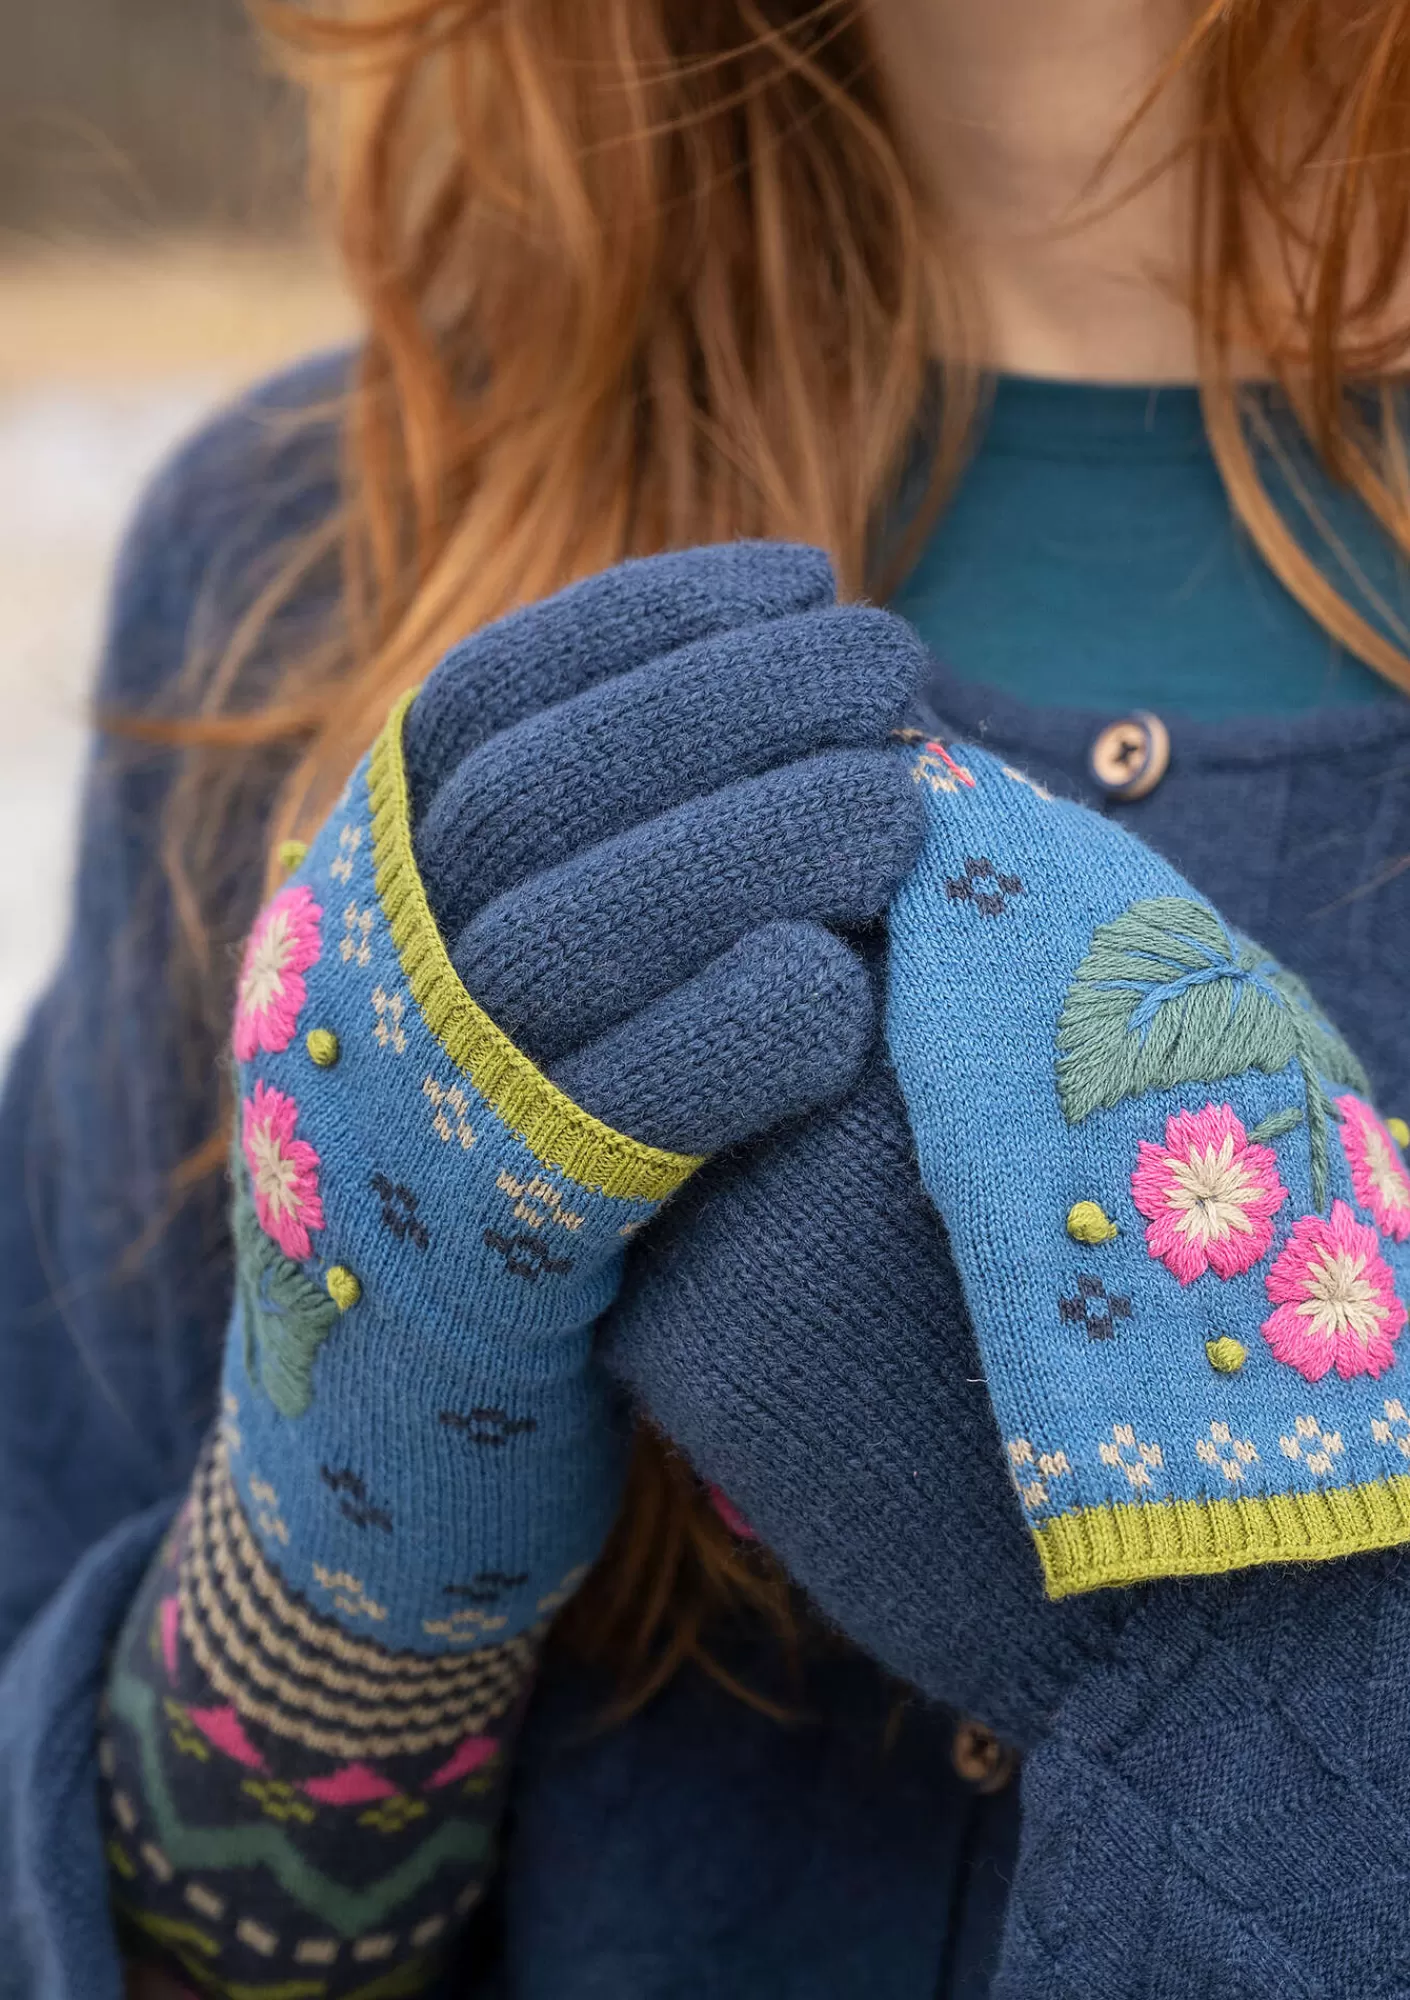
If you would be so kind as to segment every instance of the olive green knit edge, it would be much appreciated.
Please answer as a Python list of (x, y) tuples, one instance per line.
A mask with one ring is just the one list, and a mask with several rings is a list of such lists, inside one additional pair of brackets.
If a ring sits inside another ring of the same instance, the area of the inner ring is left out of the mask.
[(1056, 1599), (1100, 1588), (1178, 1576), (1223, 1573), (1274, 1562), (1326, 1560), (1410, 1543), (1410, 1476), (1396, 1475), (1382, 1481), (1302, 1492), (1194, 1500), (1178, 1499), (1082, 1508), (1033, 1524), (1049, 1599)]
[(415, 691), (399, 699), (373, 749), (367, 765), (375, 884), (406, 981), (423, 1019), (456, 1068), (470, 1079), (480, 1096), (544, 1167), (567, 1176), (580, 1186), (614, 1197), (646, 1201), (666, 1199), (702, 1164), (701, 1159), (649, 1147), (599, 1121), (559, 1090), (495, 1024), (467, 992), (453, 967), (430, 910), (412, 852), (409, 790), (402, 745), (405, 718)]

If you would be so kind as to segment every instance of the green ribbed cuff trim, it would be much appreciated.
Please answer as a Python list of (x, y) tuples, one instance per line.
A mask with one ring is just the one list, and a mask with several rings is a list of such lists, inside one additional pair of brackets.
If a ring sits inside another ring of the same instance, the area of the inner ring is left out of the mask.
[(634, 1140), (591, 1116), (547, 1079), (474, 1001), (455, 972), (430, 910), (412, 852), (409, 792), (402, 745), (404, 720), (416, 690), (399, 699), (372, 751), (367, 770), (376, 888), (408, 986), (425, 1023), (451, 1060), (505, 1125), (519, 1137), (542, 1165), (604, 1195), (643, 1201), (665, 1200), (702, 1164), (702, 1159), (657, 1149)]
[(1206, 1500), (1174, 1500), (1093, 1507), (1057, 1516), (1033, 1526), (1049, 1599), (1166, 1577), (1223, 1573), (1275, 1562), (1324, 1560), (1385, 1549), (1410, 1541), (1410, 1476), (1396, 1476), (1384, 1481), (1305, 1492)]

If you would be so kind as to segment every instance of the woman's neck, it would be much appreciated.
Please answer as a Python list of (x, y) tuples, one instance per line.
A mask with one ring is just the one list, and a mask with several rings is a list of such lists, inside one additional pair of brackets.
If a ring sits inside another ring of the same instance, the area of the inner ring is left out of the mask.
[(1197, 373), (1193, 325), (1180, 293), (1188, 236), (1189, 174), (1180, 166), (1160, 173), (1126, 200), (1117, 199), (1163, 162), (1185, 131), (1190, 103), (1178, 84), (1151, 109), (1096, 190), (1092, 179), (1116, 136), (1167, 61), (1191, 15), (1185, 0), (869, 0), (882, 76), (910, 154), (945, 215), (947, 242), (956, 245), (978, 284), (987, 330), (985, 365), (1028, 374), (1110, 381), (1190, 381)]

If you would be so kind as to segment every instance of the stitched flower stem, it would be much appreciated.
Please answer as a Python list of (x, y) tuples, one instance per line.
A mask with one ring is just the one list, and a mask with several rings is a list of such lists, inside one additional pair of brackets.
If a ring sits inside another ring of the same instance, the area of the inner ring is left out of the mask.
[(1340, 1122), (1340, 1115), (1329, 1101), (1305, 1043), (1300, 1040), (1297, 1059), (1306, 1091), (1308, 1135), (1312, 1200), (1315, 1209), (1320, 1213), (1325, 1208), (1328, 1164), (1328, 1122)]

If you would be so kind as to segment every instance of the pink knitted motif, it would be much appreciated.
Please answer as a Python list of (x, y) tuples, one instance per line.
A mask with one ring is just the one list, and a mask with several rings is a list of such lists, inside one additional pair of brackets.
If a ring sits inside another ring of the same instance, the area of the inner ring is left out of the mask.
[(171, 1595), (162, 1600), (159, 1610), (160, 1639), (163, 1661), (169, 1681), (175, 1682), (178, 1666), (179, 1603), (177, 1595)]
[(266, 1767), (264, 1757), (249, 1740), (234, 1706), (188, 1709), (188, 1717), (193, 1726), (224, 1755), (249, 1768), (263, 1771)]
[(485, 1736), (470, 1736), (463, 1741), (448, 1760), (427, 1779), (423, 1788), (428, 1791), (442, 1788), (472, 1774), (493, 1758), (498, 1747), (496, 1740)]
[(348, 1806), (379, 1801), (397, 1795), (398, 1787), (363, 1762), (348, 1765), (323, 1777), (304, 1781), (299, 1789), (318, 1802), (334, 1806)]

